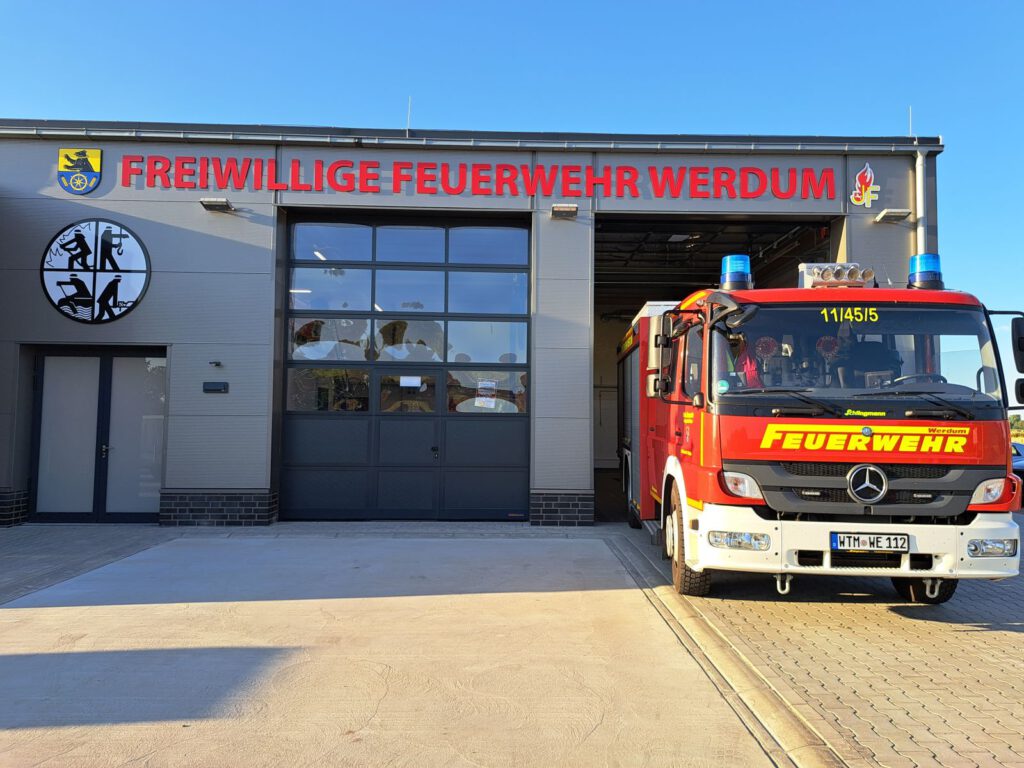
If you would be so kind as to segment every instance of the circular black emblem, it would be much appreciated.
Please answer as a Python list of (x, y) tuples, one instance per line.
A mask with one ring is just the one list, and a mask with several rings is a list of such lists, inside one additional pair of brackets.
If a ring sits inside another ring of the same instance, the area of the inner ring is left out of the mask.
[(102, 219), (87, 219), (67, 226), (50, 241), (43, 256), (40, 270), (42, 286), (51, 304), (60, 312), (75, 321), (92, 324), (106, 323), (117, 319), (134, 309), (142, 299), (148, 287), (150, 272), (150, 262), (145, 246), (135, 233), (119, 223)]
[(873, 504), (878, 502), (886, 495), (888, 488), (887, 477), (883, 471), (876, 466), (868, 464), (861, 464), (852, 468), (847, 475), (848, 493), (855, 502), (866, 504)]

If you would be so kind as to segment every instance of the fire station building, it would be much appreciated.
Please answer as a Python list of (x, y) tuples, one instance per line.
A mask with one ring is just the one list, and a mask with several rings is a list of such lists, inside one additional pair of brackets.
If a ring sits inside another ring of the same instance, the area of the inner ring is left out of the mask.
[(165, 524), (266, 524), (281, 520), (417, 519), (529, 521), (536, 524), (589, 524), (605, 487), (617, 491), (615, 345), (645, 301), (682, 299), (694, 289), (716, 285), (722, 255), (748, 254), (759, 286), (794, 285), (800, 262), (857, 262), (875, 269), (879, 283), (903, 287), (910, 254), (937, 250), (936, 161), (942, 142), (933, 138), (562, 134), (0, 120), (0, 307), (0, 525), (32, 521), (135, 521)]

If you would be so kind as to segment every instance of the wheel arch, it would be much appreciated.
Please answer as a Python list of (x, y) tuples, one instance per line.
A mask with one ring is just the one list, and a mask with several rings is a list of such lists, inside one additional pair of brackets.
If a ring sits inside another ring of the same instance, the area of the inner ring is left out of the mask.
[(663, 528), (665, 515), (670, 512), (670, 504), (671, 490), (674, 484), (678, 486), (680, 498), (685, 510), (685, 501), (686, 497), (684, 480), (681, 465), (677, 457), (671, 455), (666, 463), (661, 489), (663, 501), (661, 505), (660, 522)]

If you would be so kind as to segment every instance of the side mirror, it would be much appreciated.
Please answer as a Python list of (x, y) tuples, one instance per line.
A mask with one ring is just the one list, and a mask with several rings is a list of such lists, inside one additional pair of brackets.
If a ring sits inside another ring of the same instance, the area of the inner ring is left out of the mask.
[(754, 318), (757, 314), (759, 310), (759, 305), (745, 305), (743, 309), (738, 313), (728, 315), (725, 320), (725, 325), (731, 330), (738, 328)]
[[(703, 408), (705, 405), (705, 395), (701, 392), (695, 393), (692, 399), (692, 403), (695, 408)], [(1024, 383), (1023, 379), (1020, 383)]]
[(654, 347), (656, 354), (655, 364), (659, 370), (664, 370), (670, 363), (671, 355), (673, 318), (667, 314), (661, 316), (657, 325), (657, 332), (654, 337)]
[(1014, 360), (1018, 372), (1024, 374), (1024, 317), (1014, 317), (1011, 322), (1011, 332)]
[(1015, 393), (1017, 402), (1024, 403), (1024, 379), (1018, 379), (1015, 383)]

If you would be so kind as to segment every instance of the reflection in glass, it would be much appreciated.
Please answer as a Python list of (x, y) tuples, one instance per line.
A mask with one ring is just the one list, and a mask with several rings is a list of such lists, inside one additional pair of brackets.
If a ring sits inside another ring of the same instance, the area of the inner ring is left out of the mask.
[(433, 413), (435, 409), (436, 382), (434, 376), (414, 375), (384, 375), (380, 381), (380, 412), (385, 413), (411, 412), (418, 413)]
[(526, 314), (528, 309), (527, 302), (528, 278), (527, 273), (477, 272), (454, 272), (449, 272), (449, 312), (462, 313), (503, 314)]
[(444, 273), (440, 271), (427, 271), (385, 270), (376, 271), (376, 290), (374, 299), (376, 311), (411, 311), (444, 312)]
[(330, 319), (310, 318), (289, 318), (289, 353), (292, 360), (317, 360), (330, 361), (353, 360), (365, 361), (373, 359), (370, 332), (370, 321), (366, 318), (334, 318)]
[(527, 373), (523, 371), (469, 371), (449, 370), (447, 376), (448, 411), (464, 413), (527, 413)]
[(296, 411), (367, 411), (369, 407), (369, 372), (364, 370), (332, 368), (290, 368), (288, 374), (287, 410)]
[(291, 309), (306, 310), (366, 311), (370, 309), (370, 289), (371, 271), (366, 269), (357, 269), (334, 267), (305, 267), (291, 269), (291, 286), (289, 290), (289, 300)]
[(109, 444), (112, 448), (108, 457), (106, 511), (110, 513), (158, 513), (163, 474), (164, 421), (166, 394), (166, 358), (114, 357), (112, 368), (111, 399), (118, 406), (112, 409), (109, 428)]
[(292, 259), (299, 260), (340, 261), (370, 261), (372, 252), (372, 227), (354, 224), (342, 224), (300, 223), (293, 227)]
[(380, 261), (397, 261), (408, 262), (439, 263), (444, 261), (445, 243), (445, 232), (443, 228), (437, 227), (407, 226), (379, 226), (377, 230), (376, 259)]
[(524, 265), (528, 264), (528, 230), (524, 228), (504, 227), (455, 227), (449, 231), (449, 261), (453, 263)]
[(444, 330), (444, 322), (432, 320), (376, 320), (375, 325), (375, 338), (379, 361), (401, 361), (438, 362), (442, 359), (441, 352), (443, 348)]
[(497, 363), (510, 364), (527, 362), (527, 327), (525, 322), (449, 321), (448, 362), (466, 363), (473, 362)]

